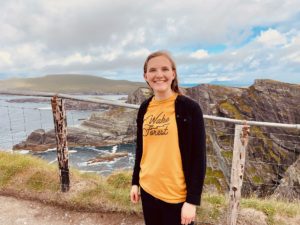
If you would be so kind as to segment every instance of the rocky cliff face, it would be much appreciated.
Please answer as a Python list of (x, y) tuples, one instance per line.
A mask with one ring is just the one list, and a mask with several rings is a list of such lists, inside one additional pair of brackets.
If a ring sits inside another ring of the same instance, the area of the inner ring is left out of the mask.
[[(101, 105), (97, 103), (94, 103), (79, 101), (67, 99), (65, 101), (65, 109), (68, 110), (92, 110), (103, 109), (107, 109), (110, 107), (106, 105)], [(25, 98), (23, 99), (17, 99), (7, 100), (7, 102), (14, 103), (29, 103), (27, 102), (34, 103), (49, 103), (51, 106), (51, 101), (50, 99), (42, 98)]]
[[(78, 127), (68, 127), (67, 132), (68, 147), (79, 146), (101, 146), (114, 145), (124, 143), (130, 143), (134, 142), (136, 130), (135, 124), (136, 110), (117, 107), (111, 107), (108, 111), (93, 113), (89, 119), (82, 122), (82, 124)], [(56, 142), (54, 130), (46, 131), (40, 129), (33, 132), (28, 136), (27, 140), (12, 147), (14, 150), (27, 149), (29, 150), (40, 151), (46, 150), (50, 148), (56, 148)]]
[[(187, 90), (187, 94), (200, 103), (205, 114), (241, 119), (292, 124), (300, 124), (300, 86), (278, 82), (270, 80), (257, 80), (254, 84), (248, 88), (227, 88), (216, 86), (202, 85)], [(244, 186), (243, 190), (244, 194), (256, 192), (260, 196), (271, 194), (277, 187), (283, 177), (290, 176), (286, 171), (293, 171), (298, 169), (297, 164), (293, 165), (293, 169), (287, 170), (296, 160), (299, 156), (300, 150), (300, 132), (295, 130), (291, 130), (279, 128), (263, 127), (256, 127), (252, 126), (249, 145), (247, 151)], [(209, 165), (216, 169), (219, 168), (222, 172), (228, 184), (231, 164), (233, 140), (234, 124), (206, 121), (208, 133), (208, 142), (212, 144), (212, 148), (209, 144), (208, 151), (218, 161), (210, 160)], [(289, 189), (293, 189), (295, 185), (299, 187), (299, 183), (289, 182), (294, 184)], [(298, 180), (300, 175), (296, 175), (294, 180)]]
[(140, 105), (141, 103), (152, 95), (152, 93), (151, 89), (143, 87), (138, 88), (136, 91), (135, 90), (132, 94), (128, 95), (128, 98), (126, 102), (127, 103)]
[(273, 195), (274, 197), (282, 199), (289, 199), (291, 200), (296, 199), (300, 199), (300, 158), (299, 156), (295, 163), (292, 164), (286, 171), (283, 178), (281, 180), (279, 185), (276, 189)]

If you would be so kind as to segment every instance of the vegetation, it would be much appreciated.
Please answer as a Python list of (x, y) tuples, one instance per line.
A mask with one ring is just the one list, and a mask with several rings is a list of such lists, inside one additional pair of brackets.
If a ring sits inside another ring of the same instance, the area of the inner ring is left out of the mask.
[(43, 77), (31, 78), (16, 78), (0, 81), (0, 86), (5, 87), (9, 90), (30, 91), (58, 92), (59, 93), (99, 93), (99, 94), (108, 93), (114, 94), (121, 93), (128, 94), (134, 91), (139, 87), (146, 87), (146, 84), (143, 82), (132, 82), (124, 80), (112, 80), (96, 76), (87, 75), (65, 74), (59, 75), (48, 75)]
[(224, 102), (221, 102), (219, 107), (224, 110), (228, 112), (231, 118), (243, 120), (241, 119), (244, 119), (243, 115), (241, 113), (237, 108), (236, 106), (232, 104), (227, 101), (222, 101)]
[(232, 161), (233, 156), (233, 152), (231, 151), (224, 151), (224, 149), (221, 153), (222, 156), (227, 159), (231, 161)]
[[(2, 194), (8, 194), (17, 196), (23, 198), (42, 201), (49, 204), (58, 205), (71, 209), (83, 209), (86, 211), (117, 211), (127, 213), (141, 213), (141, 204), (133, 205), (129, 199), (129, 193), (131, 185), (131, 171), (117, 171), (113, 174), (107, 177), (102, 177), (93, 173), (81, 173), (76, 170), (71, 170), (71, 190), (67, 193), (60, 193), (60, 187), (58, 173), (56, 165), (49, 165), (46, 161), (30, 156), (0, 152), (0, 190)], [(261, 212), (267, 216), (267, 222), (269, 225), (278, 224), (285, 224), (281, 221), (288, 221), (288, 219), (297, 217), (300, 213), (300, 206), (299, 202), (290, 203), (268, 199), (249, 198), (241, 200), (241, 210), (249, 208)], [(201, 207), (197, 208), (197, 220), (208, 223), (217, 224), (223, 223), (226, 219), (226, 215), (228, 200), (224, 195), (213, 193), (204, 193), (202, 197), (202, 202)], [(224, 176), (220, 171), (208, 168), (208, 177), (215, 177), (214, 182)]]

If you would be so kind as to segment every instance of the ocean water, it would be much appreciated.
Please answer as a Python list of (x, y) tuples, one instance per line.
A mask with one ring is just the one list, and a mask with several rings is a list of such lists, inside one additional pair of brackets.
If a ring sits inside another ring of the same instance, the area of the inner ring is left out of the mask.
[[(95, 172), (102, 175), (107, 175), (111, 174), (114, 170), (131, 170), (133, 166), (134, 162), (134, 157), (135, 145), (131, 144), (122, 144), (120, 145), (109, 146), (101, 147), (77, 147), (69, 148), (69, 166), (80, 170), (84, 172)], [(118, 152), (126, 152), (129, 154), (123, 157), (117, 158), (115, 160), (107, 162), (101, 162), (89, 164), (88, 161), (96, 157), (109, 154)], [(57, 164), (57, 158), (56, 149), (49, 149), (48, 151), (42, 152), (29, 152), (27, 153), (38, 157), (47, 160), (51, 164)]]
[[(49, 102), (33, 103), (11, 103), (6, 101), (13, 99), (36, 98), (39, 97), (25, 96), (20, 96), (0, 95), (0, 151), (11, 151), (12, 146), (26, 139), (31, 132), (37, 129), (43, 129), (47, 131), (54, 128), (52, 112), (49, 97)], [(134, 152), (135, 144), (122, 144), (120, 145), (101, 147), (83, 147), (69, 148), (69, 165), (80, 170), (88, 172), (96, 172), (104, 175), (108, 174), (117, 169), (131, 169), (133, 165)], [(67, 110), (67, 122), (68, 126), (78, 126), (83, 120), (88, 118), (94, 111)], [(118, 158), (110, 162), (104, 162), (100, 163), (88, 164), (87, 161), (101, 155), (107, 154), (124, 151), (128, 152), (128, 156), (124, 157)], [(56, 149), (49, 149), (48, 151), (42, 152), (34, 152), (26, 150), (16, 152), (22, 154), (31, 154), (46, 160), (51, 164), (56, 162)], [(123, 97), (128, 97), (125, 95), (108, 95), (106, 96), (79, 96), (82, 97), (94, 97), (112, 100), (117, 100)]]

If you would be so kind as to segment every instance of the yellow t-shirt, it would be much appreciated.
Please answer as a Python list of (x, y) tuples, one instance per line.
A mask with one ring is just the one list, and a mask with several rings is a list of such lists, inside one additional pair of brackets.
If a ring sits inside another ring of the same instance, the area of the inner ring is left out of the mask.
[(186, 187), (182, 164), (178, 138), (177, 126), (175, 114), (175, 100), (178, 94), (174, 94), (166, 100), (157, 100), (153, 98), (149, 104), (147, 111), (144, 117), (143, 128), (143, 153), (140, 166), (141, 167), (140, 174), (140, 185), (144, 190), (153, 196), (163, 201), (170, 203), (175, 203), (184, 202), (186, 198)]

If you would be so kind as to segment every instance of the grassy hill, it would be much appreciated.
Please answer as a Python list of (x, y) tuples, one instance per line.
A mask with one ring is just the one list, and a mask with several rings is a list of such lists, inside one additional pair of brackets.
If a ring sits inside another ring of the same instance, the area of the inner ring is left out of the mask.
[(0, 80), (0, 90), (32, 91), (53, 92), (64, 93), (68, 93), (101, 94), (105, 93), (118, 94), (122, 93), (127, 94), (132, 92), (139, 87), (147, 85), (143, 82), (133, 82), (125, 80), (112, 80), (96, 76), (87, 75), (65, 74), (67, 75), (60, 74), (62, 75), (48, 75), (43, 77), (31, 78), (15, 78), (4, 80)]

